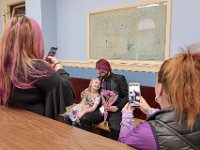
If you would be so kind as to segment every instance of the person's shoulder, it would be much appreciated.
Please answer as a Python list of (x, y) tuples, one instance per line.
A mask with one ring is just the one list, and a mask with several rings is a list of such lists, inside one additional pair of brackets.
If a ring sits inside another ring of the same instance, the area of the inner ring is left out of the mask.
[(49, 64), (43, 60), (34, 60), (33, 63), (35, 69), (38, 70), (42, 71), (46, 70), (52, 72), (53, 74), (53, 70)]
[(125, 76), (120, 74), (112, 73), (111, 72), (111, 76), (119, 79), (124, 78), (125, 78)]

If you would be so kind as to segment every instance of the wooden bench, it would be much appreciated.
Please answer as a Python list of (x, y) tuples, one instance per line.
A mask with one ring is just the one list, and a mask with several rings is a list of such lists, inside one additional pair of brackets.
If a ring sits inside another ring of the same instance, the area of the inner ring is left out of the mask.
[[(94, 125), (95, 129), (96, 128), (108, 131), (110, 131), (109, 127), (108, 126), (108, 122), (106, 126), (105, 127), (104, 122), (101, 123), (97, 124)], [(133, 123), (134, 127), (138, 125), (141, 121), (145, 121), (143, 120), (138, 118), (134, 118), (134, 125)]]
[[(104, 122), (101, 123), (97, 124), (94, 124), (94, 127), (98, 129), (109, 131), (110, 131), (109, 127), (108, 126), (108, 121), (105, 126)], [(141, 121), (145, 121), (143, 119), (135, 118), (134, 121), (134, 126), (135, 126), (141, 122)], [(66, 106), (66, 111), (68, 111), (72, 109), (76, 104), (75, 103), (71, 105), (67, 107)], [(63, 122), (64, 122), (64, 117), (65, 113), (61, 114), (60, 115), (59, 120)]]
[[(81, 101), (81, 97), (80, 96), (82, 91), (86, 89), (89, 85), (90, 80), (88, 79), (77, 78), (71, 77), (71, 81), (73, 86), (75, 90), (76, 97), (74, 103), (79, 103)], [(155, 91), (154, 87), (145, 86), (141, 85), (141, 93), (142, 95), (146, 100), (149, 105), (154, 108), (160, 108), (158, 104), (155, 101)], [(134, 116), (137, 118), (145, 120), (146, 119), (146, 115), (141, 111), (138, 109), (137, 108), (134, 112)]]
[[(104, 122), (98, 124), (94, 124), (94, 127), (98, 129), (109, 131), (110, 131), (109, 127), (108, 126), (108, 122), (106, 126), (105, 127)], [(138, 118), (134, 118), (134, 126), (138, 125), (141, 121), (145, 121), (143, 120)], [(60, 114), (59, 119), (59, 121), (64, 122), (64, 113), (62, 114)]]
[[(76, 97), (74, 103), (78, 104), (81, 100), (81, 98), (80, 96), (82, 91), (86, 89), (89, 85), (90, 80), (88, 79), (77, 78), (71, 77), (71, 81), (73, 86), (75, 90)], [(146, 100), (151, 107), (155, 108), (159, 108), (159, 106), (155, 101), (155, 92), (154, 87), (142, 86), (141, 84), (141, 91), (142, 95)], [(142, 113), (139, 109), (136, 109), (134, 112), (135, 119), (134, 124), (135, 125), (136, 125), (141, 121), (146, 119), (146, 115)], [(104, 126), (104, 123), (99, 123), (101, 124), (95, 124), (94, 126), (95, 128), (109, 132), (110, 131), (108, 127), (109, 126)], [(57, 119), (59, 120), (63, 122), (64, 122), (64, 114), (60, 114), (59, 118)], [(68, 106), (67, 109), (69, 109), (74, 106), (72, 105), (73, 106)]]

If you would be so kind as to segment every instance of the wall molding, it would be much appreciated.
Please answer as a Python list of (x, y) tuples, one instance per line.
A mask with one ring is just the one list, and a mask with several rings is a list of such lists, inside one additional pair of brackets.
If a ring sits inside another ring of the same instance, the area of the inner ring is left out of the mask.
[[(128, 62), (128, 65), (127, 63), (119, 62), (115, 62), (109, 61), (111, 65), (112, 69), (119, 70), (128, 71), (149, 72), (158, 72), (160, 67), (162, 63), (163, 62), (154, 62), (156, 61), (148, 62), (149, 63), (145, 62)], [(95, 69), (95, 62), (97, 61), (66, 61), (62, 60), (64, 61), (60, 61), (62, 65), (67, 67), (84, 68), (91, 68)]]

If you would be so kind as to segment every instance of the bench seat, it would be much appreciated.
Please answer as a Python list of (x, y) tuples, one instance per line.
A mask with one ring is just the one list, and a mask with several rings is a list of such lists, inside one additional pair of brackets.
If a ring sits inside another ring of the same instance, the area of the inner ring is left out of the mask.
[[(105, 127), (104, 122), (102, 122), (98, 124), (93, 125), (95, 126), (93, 127), (100, 129), (108, 131), (110, 131), (109, 127), (108, 126), (108, 122), (106, 126)], [(134, 127), (138, 125), (141, 121), (145, 121), (143, 120), (138, 118), (134, 118)]]
[[(98, 129), (109, 131), (110, 131), (109, 126), (108, 128), (108, 124), (107, 122), (105, 126), (104, 123), (105, 122), (102, 122), (98, 124), (94, 124), (94, 127)], [(135, 126), (141, 122), (141, 121), (145, 121), (143, 120), (138, 118), (134, 118), (134, 126)], [(67, 111), (73, 108), (76, 104), (75, 103), (71, 105), (66, 107), (66, 111)], [(65, 113), (61, 114), (60, 115), (60, 119), (59, 120), (63, 122), (64, 122), (64, 117)]]

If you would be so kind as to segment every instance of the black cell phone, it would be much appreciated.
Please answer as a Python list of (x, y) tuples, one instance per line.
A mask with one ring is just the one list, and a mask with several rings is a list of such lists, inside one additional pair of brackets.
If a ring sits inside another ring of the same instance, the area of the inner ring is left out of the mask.
[(45, 60), (51, 63), (50, 59), (47, 58), (50, 56), (55, 56), (57, 49), (56, 47), (51, 47), (49, 52), (48, 53), (48, 54)]
[(141, 97), (140, 82), (130, 82), (128, 88), (129, 86), (129, 102), (130, 106), (138, 107), (138, 104), (134, 103), (136, 102), (140, 102)]
[(55, 56), (57, 49), (56, 47), (51, 47), (49, 52), (47, 56), (47, 57), (50, 56)]

